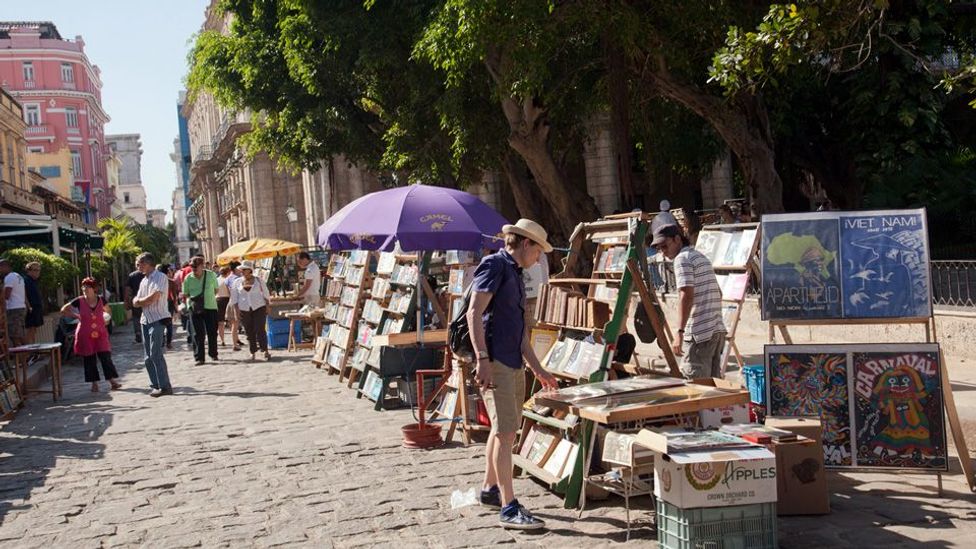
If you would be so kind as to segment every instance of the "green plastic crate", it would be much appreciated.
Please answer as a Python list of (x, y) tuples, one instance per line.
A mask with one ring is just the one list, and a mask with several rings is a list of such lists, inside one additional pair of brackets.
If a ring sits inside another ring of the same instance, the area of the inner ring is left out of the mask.
[(658, 545), (664, 549), (777, 549), (777, 516), (775, 503), (768, 503), (710, 508), (684, 509), (657, 499), (657, 517)]

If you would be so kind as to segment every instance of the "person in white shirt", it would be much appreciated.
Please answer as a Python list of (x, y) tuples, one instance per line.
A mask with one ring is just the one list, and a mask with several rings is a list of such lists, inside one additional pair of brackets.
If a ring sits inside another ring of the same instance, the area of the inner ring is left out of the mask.
[(312, 261), (308, 252), (301, 252), (298, 256), (298, 264), (299, 268), (304, 269), (304, 281), (303, 286), (298, 293), (304, 304), (316, 307), (320, 305), (320, 296), (321, 278), (319, 265)]
[(136, 268), (144, 275), (136, 295), (132, 300), (132, 306), (142, 308), (140, 319), (142, 334), (142, 340), (146, 358), (145, 362), (152, 389), (149, 396), (156, 397), (173, 394), (172, 388), (164, 355), (165, 333), (166, 329), (164, 320), (171, 318), (168, 305), (169, 279), (156, 269), (156, 259), (151, 253), (143, 253), (136, 259)]
[(0, 276), (3, 276), (4, 292), (6, 307), (7, 333), (13, 347), (22, 346), (25, 342), (25, 324), (27, 312), (27, 305), (24, 278), (18, 273), (13, 271), (11, 263), (6, 259), (0, 259)]
[(271, 356), (268, 347), (266, 327), (267, 305), (270, 298), (270, 294), (266, 285), (261, 279), (253, 276), (253, 261), (244, 261), (240, 267), (242, 276), (235, 280), (231, 295), (230, 305), (234, 308), (245, 330), (251, 355), (251, 360), (255, 360), (255, 354), (259, 348), (263, 352), (265, 360), (270, 360)]

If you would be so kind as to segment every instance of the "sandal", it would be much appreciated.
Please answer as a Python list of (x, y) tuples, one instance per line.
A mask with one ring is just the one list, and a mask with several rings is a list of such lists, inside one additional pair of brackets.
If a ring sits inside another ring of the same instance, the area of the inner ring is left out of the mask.
[(121, 388), (122, 384), (112, 380), (111, 382), (110, 380), (111, 386), (111, 390), (117, 390)]
[(91, 392), (96, 393), (101, 392), (97, 383), (93, 383), (91, 387)]
[(264, 357), (266, 361), (270, 361), (271, 359), (271, 355), (269, 351), (264, 351)]
[(241, 346), (239, 343), (235, 343), (233, 347), (233, 351), (239, 351), (241, 350)]

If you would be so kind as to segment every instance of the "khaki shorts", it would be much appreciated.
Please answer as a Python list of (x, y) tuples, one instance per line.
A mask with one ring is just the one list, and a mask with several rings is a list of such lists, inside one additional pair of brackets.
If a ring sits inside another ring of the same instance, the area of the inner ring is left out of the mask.
[(726, 332), (715, 332), (709, 340), (700, 342), (684, 341), (682, 347), (683, 354), (679, 368), (683, 376), (688, 379), (709, 378), (707, 377), (722, 378), (721, 358), (723, 353), (726, 340)]
[(492, 433), (514, 434), (518, 429), (521, 423), (525, 389), (525, 374), (522, 368), (511, 368), (495, 361), (491, 361), (487, 364), (491, 369), (494, 388), (482, 389), (481, 393), (492, 425)]
[(26, 308), (19, 309), (7, 310), (7, 327), (8, 337), (21, 338), (25, 337)]

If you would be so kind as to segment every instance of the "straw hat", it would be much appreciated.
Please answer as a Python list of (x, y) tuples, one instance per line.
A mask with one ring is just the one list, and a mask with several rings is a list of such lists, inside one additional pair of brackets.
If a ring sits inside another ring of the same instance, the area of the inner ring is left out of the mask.
[(254, 264), (253, 261), (249, 260), (244, 260), (239, 267), (242, 271), (245, 270), (249, 270), (253, 272), (254, 268)]
[(522, 218), (517, 221), (515, 225), (507, 224), (502, 227), (503, 234), (514, 234), (522, 236), (531, 240), (540, 245), (545, 253), (549, 253), (553, 251), (553, 247), (547, 242), (547, 232), (537, 223), (528, 219)]

